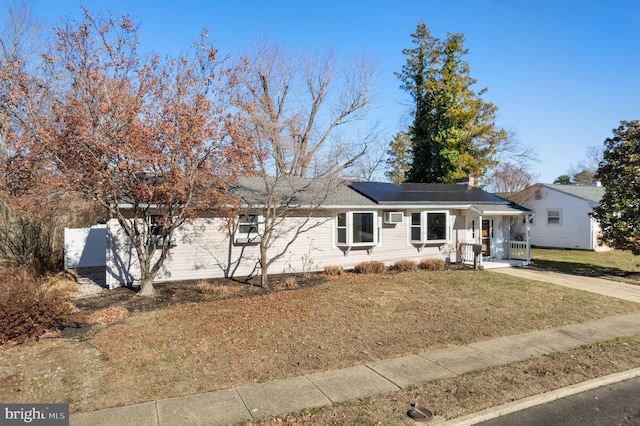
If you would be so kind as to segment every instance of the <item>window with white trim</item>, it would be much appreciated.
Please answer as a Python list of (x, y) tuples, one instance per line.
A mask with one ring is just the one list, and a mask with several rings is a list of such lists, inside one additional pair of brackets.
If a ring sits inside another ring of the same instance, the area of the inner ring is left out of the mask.
[(371, 246), (378, 244), (378, 228), (377, 221), (378, 217), (376, 212), (343, 212), (337, 214), (336, 221), (336, 241), (337, 245), (350, 246)]
[(547, 212), (547, 224), (550, 225), (561, 225), (562, 221), (561, 213), (561, 209), (548, 209)]
[(410, 243), (439, 243), (449, 241), (448, 228), (448, 212), (444, 211), (440, 212), (431, 212), (424, 211), (420, 212), (415, 212), (410, 214)]
[(262, 215), (254, 214), (240, 214), (238, 218), (238, 225), (235, 234), (235, 244), (258, 244), (261, 240), (261, 232), (264, 225)]

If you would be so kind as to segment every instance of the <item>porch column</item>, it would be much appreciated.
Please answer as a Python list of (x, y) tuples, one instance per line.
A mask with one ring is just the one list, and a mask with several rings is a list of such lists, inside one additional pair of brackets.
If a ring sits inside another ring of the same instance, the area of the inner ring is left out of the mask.
[(527, 215), (526, 218), (527, 225), (526, 230), (526, 234), (527, 254), (527, 263), (531, 263), (531, 253), (530, 234), (530, 230), (531, 222), (533, 215)]
[[(479, 214), (479, 228), (478, 236), (479, 244), (482, 244), (482, 240), (483, 224), (482, 214)], [(479, 269), (483, 269), (483, 257), (481, 253), (479, 256), (478, 267)]]

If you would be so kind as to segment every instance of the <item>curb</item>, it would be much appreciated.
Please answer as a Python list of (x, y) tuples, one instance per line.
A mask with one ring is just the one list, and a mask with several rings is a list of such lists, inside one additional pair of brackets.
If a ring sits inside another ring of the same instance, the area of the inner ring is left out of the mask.
[(529, 408), (556, 400), (615, 383), (635, 378), (640, 377), (640, 368), (633, 369), (590, 380), (555, 390), (532, 396), (493, 407), (474, 413), (450, 420), (438, 421), (431, 423), (441, 426), (465, 426), (472, 425)]

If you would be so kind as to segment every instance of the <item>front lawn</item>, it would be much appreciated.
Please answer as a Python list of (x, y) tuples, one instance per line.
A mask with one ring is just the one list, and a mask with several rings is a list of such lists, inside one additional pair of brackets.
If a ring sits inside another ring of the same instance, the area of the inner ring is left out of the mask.
[[(84, 340), (50, 336), (36, 343), (0, 347), (0, 400), (4, 402), (51, 402), (70, 403), (72, 412), (87, 411), (227, 388), (355, 365), (426, 351), (637, 311), (637, 304), (486, 271), (459, 270), (434, 272), (428, 271), (366, 275), (346, 274), (339, 277), (328, 277), (304, 288), (249, 295), (232, 291), (219, 293), (232, 296), (217, 300), (185, 296), (185, 302), (171, 299), (171, 305), (163, 308), (131, 310), (122, 305), (87, 313), (88, 317), (100, 319)], [(159, 288), (178, 290), (181, 284), (159, 284)]]
[(532, 259), (535, 267), (551, 270), (557, 272), (602, 278), (635, 284), (640, 284), (640, 257), (633, 255), (629, 252), (615, 250), (600, 252), (581, 250), (547, 249), (535, 248), (532, 251)]

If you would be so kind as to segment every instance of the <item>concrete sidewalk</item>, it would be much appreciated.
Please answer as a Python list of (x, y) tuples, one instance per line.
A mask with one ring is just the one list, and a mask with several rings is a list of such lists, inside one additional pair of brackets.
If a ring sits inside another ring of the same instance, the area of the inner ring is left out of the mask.
[[(640, 335), (640, 312), (631, 314), (474, 343), (469, 345), (426, 352), (343, 369), (318, 373), (276, 381), (201, 394), (167, 399), (70, 416), (70, 425), (137, 425), (227, 425), (357, 399), (395, 391), (414, 385), (467, 373), (474, 370), (520, 361), (552, 352), (569, 350), (587, 344), (619, 337)], [(597, 290), (598, 282), (581, 277), (557, 276), (546, 273), (531, 275), (528, 269), (513, 268), (511, 272), (507, 269), (497, 271), (543, 281), (554, 280), (559, 284), (591, 291)], [(640, 286), (637, 295), (625, 285), (608, 281), (602, 286), (607, 289), (607, 295), (640, 302)], [(465, 424), (474, 424), (468, 416)], [(504, 407), (499, 413), (504, 414)]]

